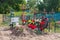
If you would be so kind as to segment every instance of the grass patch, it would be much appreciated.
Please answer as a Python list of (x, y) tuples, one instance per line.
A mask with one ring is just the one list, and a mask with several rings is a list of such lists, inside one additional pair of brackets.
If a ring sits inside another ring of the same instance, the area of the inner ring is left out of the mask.
[(5, 22), (4, 22), (0, 24), (0, 27), (9, 26), (9, 23)]
[(60, 33), (60, 28), (56, 28), (56, 32)]
[[(14, 15), (15, 16), (21, 16), (23, 11), (20, 11), (16, 12), (15, 10)], [(5, 14), (8, 16), (10, 16), (10, 12), (9, 14)], [(26, 15), (29, 13), (25, 12)]]
[(18, 11), (20, 12), (16, 12), (15, 11), (14, 16), (21, 16), (22, 15), (22, 11)]

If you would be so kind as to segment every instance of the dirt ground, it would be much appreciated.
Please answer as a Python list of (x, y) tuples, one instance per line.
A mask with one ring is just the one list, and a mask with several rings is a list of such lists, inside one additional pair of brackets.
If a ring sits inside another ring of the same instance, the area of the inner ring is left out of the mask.
[(30, 32), (25, 31), (25, 36), (17, 36), (11, 35), (11, 31), (9, 30), (4, 30), (7, 28), (1, 27), (0, 28), (0, 40), (60, 40), (60, 33), (52, 33), (40, 35), (32, 35), (28, 33)]

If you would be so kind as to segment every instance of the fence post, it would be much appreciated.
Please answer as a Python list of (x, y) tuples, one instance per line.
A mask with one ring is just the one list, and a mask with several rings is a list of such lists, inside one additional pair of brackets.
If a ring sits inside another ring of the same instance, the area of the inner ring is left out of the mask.
[(50, 21), (49, 23), (49, 33), (50, 31)]
[(56, 32), (56, 24), (55, 22), (54, 28), (54, 32)]

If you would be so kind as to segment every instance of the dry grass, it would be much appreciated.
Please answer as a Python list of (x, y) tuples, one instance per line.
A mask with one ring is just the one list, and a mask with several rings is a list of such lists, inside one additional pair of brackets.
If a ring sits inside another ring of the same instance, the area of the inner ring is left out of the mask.
[(2, 14), (0, 14), (0, 25), (2, 22)]

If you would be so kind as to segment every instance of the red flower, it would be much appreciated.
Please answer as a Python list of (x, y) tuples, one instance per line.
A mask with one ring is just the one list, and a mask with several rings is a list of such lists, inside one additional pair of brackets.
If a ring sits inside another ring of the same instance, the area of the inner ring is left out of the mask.
[(22, 22), (26, 22), (26, 20), (22, 20)]
[(37, 27), (33, 24), (29, 24), (28, 27), (32, 29), (35, 29)]
[(44, 30), (43, 27), (45, 23), (46, 22), (42, 21), (40, 23), (40, 29), (41, 31)]
[(35, 22), (35, 20), (32, 20), (32, 22)]

